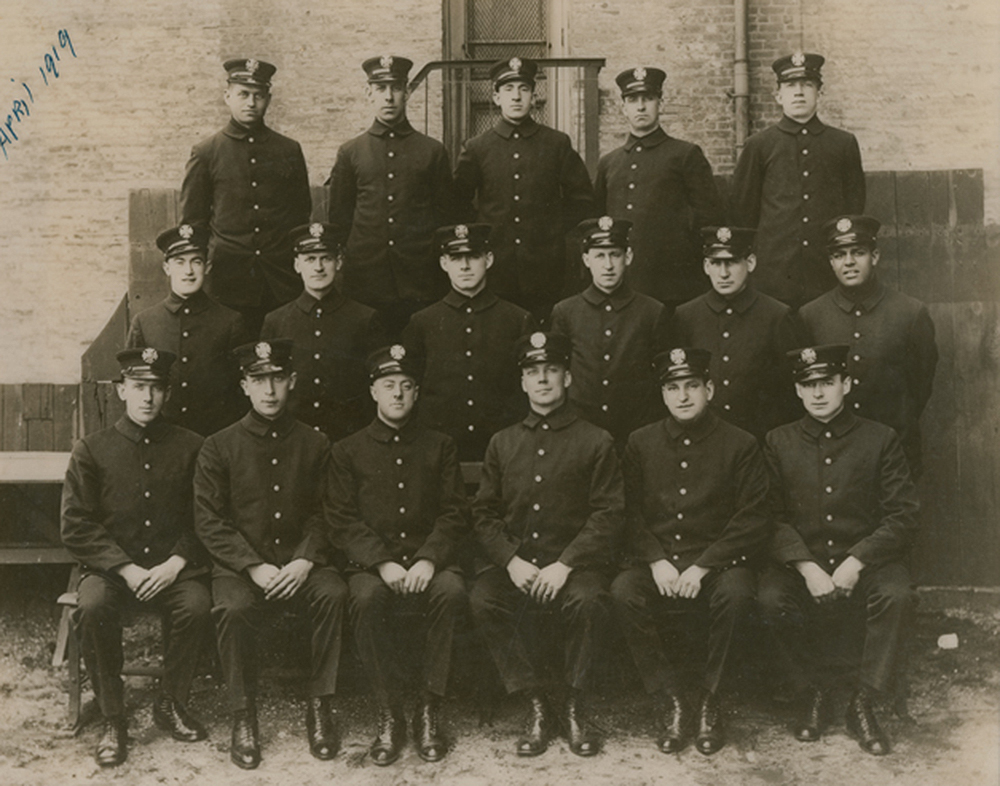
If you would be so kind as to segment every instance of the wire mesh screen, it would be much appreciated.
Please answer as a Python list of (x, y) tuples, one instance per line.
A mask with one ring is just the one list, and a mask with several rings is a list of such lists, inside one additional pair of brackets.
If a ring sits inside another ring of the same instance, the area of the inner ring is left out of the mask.
[(517, 56), (536, 58), (547, 56), (547, 48), (545, 11), (547, 3), (542, 0), (468, 0), (467, 11), (468, 16), (467, 53), (471, 59), (499, 59)]

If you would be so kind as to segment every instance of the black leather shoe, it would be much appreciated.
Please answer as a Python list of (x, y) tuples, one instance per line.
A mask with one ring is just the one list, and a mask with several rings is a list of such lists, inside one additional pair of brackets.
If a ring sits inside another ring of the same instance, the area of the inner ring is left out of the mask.
[(876, 718), (872, 704), (872, 698), (870, 692), (864, 688), (860, 688), (856, 693), (849, 704), (846, 717), (847, 730), (858, 739), (860, 747), (870, 754), (879, 756), (888, 754), (890, 749), (889, 743)]
[(517, 755), (524, 757), (538, 756), (546, 750), (552, 734), (553, 722), (552, 712), (544, 696), (537, 693), (529, 694), (530, 707), (527, 728), (525, 735), (517, 741)]
[(682, 750), (685, 744), (685, 739), (689, 725), (689, 712), (686, 705), (678, 695), (668, 694), (664, 701), (662, 709), (662, 728), (661, 735), (657, 742), (658, 747), (661, 752), (669, 754), (677, 753)]
[(698, 751), (705, 755), (712, 755), (724, 746), (721, 712), (718, 699), (714, 693), (706, 691), (702, 700), (700, 710), (698, 722), (698, 729), (695, 744)]
[(379, 766), (388, 766), (398, 759), (406, 737), (406, 725), (404, 716), (398, 709), (380, 708), (376, 737), (371, 746), (369, 753), (375, 764)]
[(156, 726), (162, 730), (169, 731), (174, 739), (185, 742), (192, 742), (204, 739), (208, 736), (207, 731), (203, 724), (191, 715), (183, 704), (167, 694), (161, 694), (156, 699), (153, 709), (153, 719)]
[(795, 736), (799, 741), (808, 742), (818, 741), (821, 737), (824, 727), (827, 697), (826, 693), (819, 688), (811, 687), (804, 701), (801, 714), (795, 729)]
[(571, 751), (578, 756), (589, 757), (597, 754), (600, 749), (600, 739), (587, 722), (584, 716), (580, 692), (572, 689), (566, 703), (565, 721), (567, 737)]
[(102, 767), (109, 767), (118, 766), (127, 759), (127, 719), (123, 716), (105, 717), (102, 733), (97, 743), (95, 755), (96, 762)]
[(251, 706), (246, 709), (236, 711), (232, 731), (230, 755), (234, 764), (243, 769), (254, 769), (260, 764), (261, 756), (259, 737), (255, 707)]
[(413, 720), (413, 734), (419, 756), (424, 760), (430, 762), (437, 762), (444, 758), (447, 751), (447, 745), (438, 728), (438, 717), (436, 697), (426, 697), (421, 701)]
[(306, 720), (307, 736), (311, 754), (319, 760), (332, 760), (338, 753), (340, 745), (339, 729), (333, 705), (333, 696), (329, 695), (321, 697), (311, 697), (307, 704)]

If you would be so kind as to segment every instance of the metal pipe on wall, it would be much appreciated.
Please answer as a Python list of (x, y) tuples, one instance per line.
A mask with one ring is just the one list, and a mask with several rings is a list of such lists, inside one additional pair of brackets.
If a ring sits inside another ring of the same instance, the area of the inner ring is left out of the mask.
[(734, 0), (734, 88), (735, 132), (735, 153), (737, 159), (742, 151), (749, 133), (749, 99), (748, 48), (748, 0)]

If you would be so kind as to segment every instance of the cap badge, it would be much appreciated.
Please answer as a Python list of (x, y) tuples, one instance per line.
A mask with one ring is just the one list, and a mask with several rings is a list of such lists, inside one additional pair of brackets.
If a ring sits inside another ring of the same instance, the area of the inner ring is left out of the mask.
[(530, 338), (530, 343), (532, 347), (538, 349), (543, 348), (546, 344), (546, 337), (544, 333), (540, 332), (534, 332)]
[(716, 236), (719, 241), (723, 243), (726, 243), (730, 241), (732, 237), (732, 230), (728, 227), (721, 227), (716, 231)]
[(794, 66), (799, 67), (803, 66), (806, 61), (805, 55), (801, 52), (795, 52), (791, 57), (791, 62)]
[(149, 364), (154, 364), (158, 359), (158, 351), (154, 348), (148, 347), (143, 349), (141, 357), (144, 363)]
[(852, 223), (850, 219), (846, 218), (842, 218), (836, 223), (836, 228), (839, 232), (844, 233), (849, 232), (852, 228)]
[(314, 222), (309, 227), (309, 234), (314, 238), (321, 238), (324, 232), (324, 228), (322, 224), (318, 222)]
[(260, 64), (256, 59), (247, 59), (245, 66), (247, 71), (253, 75), (258, 69)]
[(516, 72), (520, 72), (523, 64), (520, 58), (515, 57), (511, 58), (508, 64), (511, 70)]
[(255, 347), (255, 355), (261, 360), (267, 360), (270, 358), (272, 351), (271, 345), (267, 342), (258, 342)]
[(598, 225), (601, 230), (606, 231), (610, 231), (612, 228), (614, 223), (613, 220), (610, 216), (603, 216), (598, 219)]
[(406, 349), (401, 345), (395, 344), (390, 347), (389, 353), (392, 359), (396, 361), (400, 361), (404, 359), (406, 355)]
[(644, 67), (636, 67), (633, 71), (633, 76), (635, 80), (642, 81), (646, 80), (647, 72)]
[(380, 58), (380, 64), (382, 68), (387, 69), (391, 69), (393, 65), (393, 57), (390, 55), (385, 55)]
[(802, 363), (809, 365), (816, 363), (817, 359), (817, 355), (814, 349), (810, 348), (804, 348), (800, 354), (800, 359)]
[(670, 360), (673, 365), (680, 365), (685, 364), (687, 360), (685, 350), (677, 348), (670, 351)]
[(188, 224), (184, 224), (179, 227), (178, 232), (180, 237), (186, 240), (190, 239), (193, 235), (194, 231), (192, 226)]
[(455, 237), (463, 240), (467, 238), (469, 234), (469, 230), (467, 226), (463, 224), (455, 225), (454, 231)]

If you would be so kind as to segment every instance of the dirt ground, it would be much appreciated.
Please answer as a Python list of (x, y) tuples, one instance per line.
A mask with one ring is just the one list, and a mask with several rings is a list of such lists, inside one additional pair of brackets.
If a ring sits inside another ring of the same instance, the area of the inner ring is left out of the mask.
[[(52, 602), (66, 578), (63, 568), (0, 568), (0, 786), (109, 783), (143, 786), (166, 784), (294, 784), (301, 786), (336, 781), (343, 784), (568, 784), (577, 782), (626, 785), (781, 786), (796, 784), (851, 786), (914, 785), (994, 786), (999, 783), (1000, 612), (958, 608), (921, 611), (916, 622), (911, 653), (911, 723), (884, 712), (880, 715), (894, 743), (893, 754), (879, 759), (866, 755), (846, 733), (841, 719), (843, 700), (838, 703), (838, 719), (819, 743), (799, 744), (790, 734), (791, 713), (770, 698), (771, 691), (748, 686), (727, 706), (728, 745), (716, 755), (706, 758), (689, 746), (678, 755), (666, 756), (654, 749), (649, 704), (634, 684), (605, 690), (592, 713), (607, 737), (603, 752), (594, 759), (580, 760), (561, 739), (538, 759), (518, 759), (512, 745), (520, 729), (521, 708), (502, 701), (491, 723), (481, 723), (477, 704), (467, 689), (448, 701), (444, 710), (454, 749), (442, 763), (423, 763), (410, 746), (396, 765), (378, 769), (366, 757), (372, 729), (372, 706), (362, 687), (347, 688), (341, 703), (345, 743), (333, 762), (319, 762), (308, 755), (304, 738), (303, 701), (296, 685), (273, 681), (264, 682), (260, 716), (264, 760), (258, 770), (244, 773), (228, 760), (229, 721), (218, 677), (199, 676), (190, 706), (209, 725), (210, 739), (194, 744), (176, 743), (152, 725), (150, 706), (156, 686), (151, 679), (130, 678), (128, 696), (131, 711), (129, 759), (121, 767), (104, 772), (92, 760), (98, 725), (90, 724), (76, 737), (66, 723), (66, 668), (49, 665), (59, 617)], [(130, 628), (130, 652), (155, 649), (154, 635)], [(950, 632), (958, 635), (958, 649), (939, 650), (937, 637)]]

